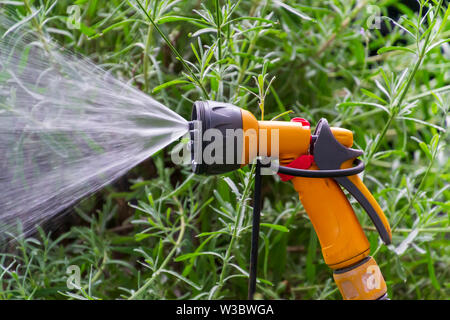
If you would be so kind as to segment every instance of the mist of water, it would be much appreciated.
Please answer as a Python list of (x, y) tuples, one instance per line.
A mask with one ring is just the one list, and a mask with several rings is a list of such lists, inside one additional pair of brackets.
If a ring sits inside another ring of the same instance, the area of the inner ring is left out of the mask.
[(30, 21), (18, 23), (0, 11), (0, 237), (17, 222), (21, 223), (25, 234), (32, 231), (35, 226), (55, 217), (60, 212), (124, 174), (133, 167), (187, 132), (188, 126), (186, 120), (144, 93), (117, 79), (85, 58), (64, 50), (53, 42), (43, 33), (37, 32)]

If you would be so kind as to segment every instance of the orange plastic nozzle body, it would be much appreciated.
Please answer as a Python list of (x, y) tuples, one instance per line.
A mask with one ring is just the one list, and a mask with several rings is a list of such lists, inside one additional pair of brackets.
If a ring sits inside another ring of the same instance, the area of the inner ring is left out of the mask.
[(256, 156), (269, 156), (278, 158), (282, 164), (289, 163), (301, 155), (307, 153), (309, 148), (310, 143), (311, 131), (309, 126), (305, 126), (298, 122), (276, 121), (258, 121), (251, 112), (241, 109), (242, 117), (244, 138), (242, 167), (253, 161)]
[[(291, 180), (313, 225), (321, 245), (324, 260), (330, 268), (337, 270), (353, 265), (368, 256), (370, 251), (370, 246), (361, 226), (349, 201), (337, 182), (331, 178), (313, 178), (295, 177)], [(253, 114), (245, 110), (241, 110), (242, 116), (244, 136), (243, 166), (249, 163), (257, 156), (270, 156), (278, 158), (281, 165), (286, 165), (302, 155), (308, 154), (311, 140), (311, 132), (310, 127), (299, 122), (273, 121), (257, 121)], [(379, 206), (357, 176), (350, 176), (351, 180), (373, 205), (381, 217), (386, 229), (390, 232), (389, 225)], [(348, 148), (353, 146), (353, 133), (347, 129), (332, 127), (331, 130), (333, 135), (339, 143)], [(353, 159), (343, 163), (341, 169), (352, 166)], [(318, 166), (314, 165), (308, 170), (318, 170)]]

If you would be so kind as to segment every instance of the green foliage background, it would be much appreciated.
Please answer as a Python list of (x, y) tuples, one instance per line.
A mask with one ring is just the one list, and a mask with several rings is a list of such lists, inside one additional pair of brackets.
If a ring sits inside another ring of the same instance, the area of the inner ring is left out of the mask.
[[(323, 116), (333, 125), (354, 130), (356, 147), (365, 151), (363, 158), (367, 165), (363, 179), (384, 210), (393, 228), (393, 246), (383, 246), (368, 217), (355, 204), (355, 210), (371, 244), (372, 253), (382, 270), (392, 299), (449, 299), (449, 168), (446, 123), (449, 105), (450, 52), (449, 39), (448, 5), (442, 1), (418, 1), (416, 12), (398, 1), (267, 1), (261, 0), (229, 1), (200, 1), (140, 0), (148, 15), (144, 14), (136, 1), (109, 0), (47, 1), (0, 1), (23, 19), (40, 7), (44, 8), (35, 18), (35, 26), (67, 48), (89, 57), (124, 81), (128, 81), (188, 119), (193, 101), (206, 98), (231, 103), (251, 111), (259, 118), (270, 119), (279, 115), (286, 120), (295, 115), (307, 118), (314, 125)], [(134, 298), (163, 299), (246, 298), (251, 224), (252, 168), (248, 167), (223, 176), (194, 176), (188, 167), (173, 166), (168, 150), (163, 150), (116, 183), (83, 202), (55, 226), (39, 229), (35, 236), (19, 240), (0, 255), (0, 298), (39, 299), (85, 298), (90, 299)], [(340, 295), (331, 279), (331, 271), (324, 263), (316, 236), (291, 184), (282, 182), (276, 177), (265, 177), (263, 183), (264, 206), (262, 219), (257, 298), (276, 299), (339, 299)], [(68, 290), (66, 284), (70, 264), (81, 267), (81, 288)], [(79, 6), (80, 28), (68, 28), (75, 11), (67, 11), (70, 5)], [(379, 16), (382, 29), (373, 28)]]

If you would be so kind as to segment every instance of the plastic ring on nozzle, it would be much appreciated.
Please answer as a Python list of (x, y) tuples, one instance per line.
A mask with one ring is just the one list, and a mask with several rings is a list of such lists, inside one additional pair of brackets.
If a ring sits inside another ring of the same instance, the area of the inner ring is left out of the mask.
[(283, 166), (279, 166), (278, 173), (286, 174), (287, 175), (299, 177), (316, 178), (330, 178), (350, 176), (355, 175), (363, 171), (365, 167), (364, 163), (361, 160), (357, 159), (355, 161), (356, 166), (351, 168), (345, 169), (323, 170), (309, 170), (297, 169)]

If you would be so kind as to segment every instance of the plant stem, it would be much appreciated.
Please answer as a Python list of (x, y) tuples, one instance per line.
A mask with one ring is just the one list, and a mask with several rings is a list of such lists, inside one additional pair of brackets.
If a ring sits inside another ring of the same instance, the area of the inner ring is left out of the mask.
[(165, 267), (170, 261), (172, 257), (176, 252), (180, 245), (184, 236), (186, 224), (185, 223), (184, 213), (183, 206), (179, 203), (181, 219), (180, 231), (176, 242), (171, 250), (156, 272), (154, 272), (150, 278), (133, 294), (127, 300), (133, 300), (139, 298), (147, 289), (160, 274)]
[[(420, 191), (421, 190), (426, 179), (433, 165), (437, 155), (439, 148), (439, 144), (441, 140), (439, 135), (439, 137), (431, 159), (428, 165), (424, 175), (422, 177), (418, 187), (417, 188), (414, 193), (414, 196), (412, 200), (408, 202), (408, 204), (405, 208), (400, 214), (399, 217), (394, 225), (393, 224), (392, 231), (394, 231), (395, 230), (403, 218), (403, 217), (406, 213), (416, 201)], [(445, 114), (444, 114), (442, 122), (445, 123), (447, 116), (448, 110), (446, 110)]]
[[(238, 95), (240, 91), (240, 90), (239, 86), (243, 80), (244, 76), (247, 71), (247, 69), (250, 59), (248, 58), (251, 54), (256, 44), (256, 41), (258, 37), (258, 36), (257, 32), (254, 37), (251, 40), (248, 48), (246, 53), (246, 57), (243, 62), (242, 66), (240, 69), (237, 83), (238, 87)], [(254, 3), (251, 8), (250, 11), (250, 16), (252, 16), (254, 11), (255, 9), (256, 11), (257, 3)], [(261, 16), (264, 16), (264, 11), (265, 13), (264, 7), (261, 13)], [(261, 25), (261, 21), (257, 21), (257, 26)]]
[(250, 60), (248, 57), (249, 56), (250, 56), (254, 48), (257, 38), (256, 34), (255, 37), (253, 37), (249, 45), (248, 49), (246, 53), (247, 57), (245, 58), (239, 73), (238, 80), (238, 85), (242, 82), (247, 70), (248, 64)]
[(152, 39), (152, 25), (149, 25), (146, 39), (143, 60), (143, 66), (144, 82), (144, 86), (146, 93), (149, 89), (149, 86), (148, 71), (150, 59), (148, 56), (149, 54), (151, 41)]
[(370, 150), (368, 155), (366, 159), (366, 165), (367, 167), (370, 163), (373, 157), (373, 156), (379, 148), (381, 144), (381, 142), (386, 134), (390, 126), (396, 115), (396, 113), (395, 112), (391, 112), (388, 121), (383, 128), (380, 135), (377, 140), (376, 143), (375, 147)]
[[(39, 35), (41, 41), (43, 45), (46, 52), (50, 54), (50, 50), (46, 41), (45, 38), (43, 31), (41, 27), (36, 19), (36, 17), (32, 17), (31, 21), (33, 25), (36, 29)], [(30, 5), (28, 0), (23, 0), (24, 4), (26, 9), (29, 14), (33, 14), (33, 12)]]
[(209, 96), (206, 90), (201, 82), (187, 63), (186, 63), (181, 55), (162, 31), (144, 8), (139, 0), (136, 0), (136, 1), (141, 9), (154, 27), (155, 29), (160, 35), (169, 47), (171, 50), (177, 57), (184, 67), (190, 74), (194, 81), (200, 88), (203, 94), (206, 99), (209, 99)]
[[(372, 148), (366, 160), (367, 166), (379, 148), (384, 137), (392, 122), (399, 112), (403, 102), (416, 73), (418, 70), (424, 59), (429, 40), (432, 30), (430, 30), (427, 35), (424, 41), (423, 45), (413, 69), (409, 75), (406, 84), (401, 93), (394, 106), (395, 107), (390, 108), (391, 111), (390, 116), (379, 137), (374, 148)], [(429, 28), (433, 27), (440, 10), (443, 0), (440, 0), (438, 5), (432, 22)]]
[(218, 48), (218, 60), (220, 61), (222, 58), (222, 51), (221, 32), (221, 26), (220, 9), (219, 0), (217, 0), (215, 1), (216, 11), (216, 18), (217, 30)]
[[(245, 210), (245, 202), (253, 181), (254, 180), (250, 179), (249, 180), (244, 189), (241, 199), (238, 204), (237, 209), (237, 214), (231, 239), (226, 251), (222, 268), (216, 290), (214, 292), (212, 299), (216, 299), (220, 292), (220, 291), (224, 285), (224, 281), (232, 250), (234, 248), (234, 244), (236, 240), (241, 217)], [(250, 173), (250, 177), (253, 177), (256, 166), (253, 164)]]
[(91, 296), (90, 290), (91, 292), (91, 287), (90, 285), (96, 282), (103, 272), (105, 267), (108, 260), (108, 256), (106, 250), (104, 250), (103, 258), (102, 261), (101, 265), (99, 269), (89, 283), (85, 285), (82, 289), (82, 290), (86, 291), (84, 290), (88, 289), (88, 295)]

